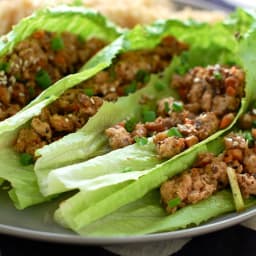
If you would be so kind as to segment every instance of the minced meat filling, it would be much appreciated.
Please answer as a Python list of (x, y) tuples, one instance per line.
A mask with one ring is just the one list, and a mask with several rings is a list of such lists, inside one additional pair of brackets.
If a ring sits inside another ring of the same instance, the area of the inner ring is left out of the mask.
[[(256, 127), (256, 112), (254, 107), (253, 109), (242, 116), (239, 121), (239, 127), (245, 129), (241, 134), (231, 133), (224, 138), (224, 142), (225, 148), (223, 152), (217, 156), (210, 153), (199, 154), (197, 161), (192, 168), (173, 178), (163, 183), (160, 189), (161, 199), (168, 213), (173, 213), (178, 209), (190, 204), (194, 204), (202, 200), (207, 198), (216, 192), (228, 186), (229, 182), (227, 174), (227, 168), (230, 167), (235, 171), (238, 183), (242, 194), (244, 198), (248, 198), (251, 195), (256, 195)], [(176, 204), (172, 204), (173, 200), (175, 200)]]
[(113, 65), (109, 68), (100, 72), (94, 77), (85, 82), (78, 85), (74, 88), (68, 90), (53, 103), (43, 109), (40, 115), (33, 118), (29, 127), (22, 129), (19, 133), (14, 146), (17, 152), (34, 155), (35, 150), (56, 140), (82, 127), (88, 120), (92, 116), (98, 111), (99, 107), (103, 104), (103, 100), (111, 101), (116, 100), (118, 96), (122, 96), (134, 92), (146, 84), (148, 76), (152, 73), (157, 73), (163, 71), (165, 67), (169, 64), (173, 56), (187, 49), (187, 45), (179, 42), (173, 37), (167, 35), (160, 43), (157, 47), (151, 50), (140, 50), (122, 54), (116, 59)]
[(68, 32), (58, 33), (43, 31), (36, 31), (28, 38), (18, 44), (9, 55), (8, 54), (0, 60), (0, 121), (5, 119), (15, 114), (37, 96), (46, 88), (55, 82), (68, 74), (77, 72), (85, 62), (99, 50), (104, 47), (105, 43), (101, 39), (92, 38), (85, 42), (77, 36)]
[[(191, 70), (184, 76), (175, 75), (171, 83), (173, 87), (177, 89), (181, 98), (179, 101), (171, 97), (159, 100), (157, 104), (156, 117), (154, 121), (136, 124), (131, 131), (126, 131), (126, 120), (106, 130), (106, 134), (109, 139), (109, 145), (114, 149), (126, 146), (135, 142), (135, 137), (146, 137), (153, 136), (156, 147), (156, 151), (161, 158), (170, 158), (187, 148), (208, 137), (218, 130), (226, 127), (232, 122), (239, 107), (241, 99), (244, 94), (245, 75), (243, 71), (236, 67), (226, 68), (219, 65), (205, 67), (197, 67)], [(174, 132), (169, 130), (174, 128)]]

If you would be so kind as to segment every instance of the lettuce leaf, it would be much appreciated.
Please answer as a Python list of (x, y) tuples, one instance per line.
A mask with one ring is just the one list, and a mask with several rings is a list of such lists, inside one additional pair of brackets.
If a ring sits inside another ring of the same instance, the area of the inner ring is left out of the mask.
[[(12, 186), (10, 194), (17, 208), (21, 209), (33, 204), (48, 200), (41, 195), (39, 191), (35, 175), (33, 171), (33, 167), (25, 167), (20, 165), (18, 156), (11, 147), (19, 129), (25, 125), (34, 116), (40, 113), (41, 109), (55, 100), (66, 90), (91, 77), (103, 69), (109, 66), (117, 51), (123, 43), (121, 38), (113, 43), (112, 48), (107, 51), (103, 50), (95, 60), (82, 68), (80, 72), (67, 76), (60, 80), (43, 92), (33, 101), (22, 110), (12, 117), (5, 120), (0, 123), (0, 147), (1, 151), (0, 158), (1, 165), (0, 180), (4, 179), (10, 182)], [(100, 14), (94, 11), (83, 8), (75, 7), (60, 6), (58, 7), (41, 10), (29, 17), (23, 20), (8, 34), (0, 39), (0, 57), (12, 51), (15, 45), (37, 30), (44, 30), (57, 32), (68, 31), (78, 35), (84, 38), (96, 37), (101, 38), (107, 42), (111, 42), (119, 36), (122, 30), (115, 26)]]
[[(191, 166), (199, 152), (212, 152), (216, 154), (220, 153), (223, 148), (222, 140), (220, 136), (227, 132), (236, 122), (239, 116), (246, 110), (250, 103), (254, 98), (253, 90), (256, 79), (254, 69), (256, 62), (255, 48), (254, 45), (256, 38), (256, 29), (253, 28), (244, 38), (242, 42), (240, 43), (238, 52), (234, 53), (240, 58), (240, 62), (246, 73), (246, 97), (243, 101), (239, 112), (236, 118), (230, 127), (222, 131), (220, 131), (205, 140), (167, 161), (154, 167), (149, 173), (141, 177), (137, 180), (129, 183), (121, 189), (117, 188), (115, 192), (107, 196), (102, 200), (93, 203), (84, 207), (80, 206), (80, 211), (76, 211), (74, 215), (70, 216), (64, 212), (69, 208), (69, 204), (75, 204), (75, 200), (72, 197), (61, 205), (61, 206), (56, 212), (56, 217), (57, 221), (68, 223), (68, 227), (79, 233), (92, 223), (107, 215), (111, 218), (111, 213), (113, 213), (122, 207), (139, 199), (146, 195), (147, 193), (160, 186), (164, 181), (185, 170)], [(77, 194), (75, 198), (84, 197), (86, 197), (86, 192), (82, 191)], [(207, 211), (204, 218), (207, 219), (211, 217), (210, 212)], [(72, 221), (67, 219), (66, 218), (72, 218)], [(179, 217), (180, 211), (176, 215)], [(199, 210), (202, 214), (202, 209)], [(206, 202), (206, 209), (208, 205)]]

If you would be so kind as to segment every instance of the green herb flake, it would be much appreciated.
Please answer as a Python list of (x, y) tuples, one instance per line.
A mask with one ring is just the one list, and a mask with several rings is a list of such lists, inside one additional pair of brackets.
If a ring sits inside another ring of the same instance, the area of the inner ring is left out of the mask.
[(164, 103), (164, 105), (165, 113), (169, 113), (170, 109), (169, 104), (166, 100)]
[(172, 110), (176, 112), (181, 112), (183, 109), (183, 103), (182, 102), (174, 101), (172, 105)]
[(125, 87), (124, 91), (125, 95), (128, 95), (135, 92), (137, 89), (137, 84), (134, 80), (129, 86)]
[(253, 120), (252, 123), (252, 127), (255, 128), (256, 128), (256, 120)]
[(143, 121), (146, 122), (152, 122), (156, 119), (156, 115), (155, 111), (149, 110), (145, 110), (145, 112), (144, 110), (142, 114), (143, 118)]
[(176, 127), (173, 127), (169, 129), (167, 133), (168, 138), (169, 137), (173, 137), (173, 136), (177, 137), (182, 138), (183, 136)]
[(43, 70), (38, 71), (36, 75), (35, 79), (39, 87), (42, 87), (40, 88), (45, 89), (49, 87), (52, 83), (52, 81), (49, 75), (46, 70), (41, 69)]
[(29, 165), (33, 163), (33, 156), (27, 153), (22, 153), (20, 156), (20, 163), (24, 166), (25, 166)]
[(94, 95), (94, 90), (91, 88), (85, 88), (84, 91), (85, 94), (90, 97)]
[(0, 71), (4, 71), (7, 72), (9, 70), (10, 66), (10, 64), (6, 62), (1, 62), (0, 65)]
[(138, 144), (140, 146), (146, 145), (148, 143), (148, 139), (145, 137), (135, 137), (135, 141), (137, 145)]
[(59, 36), (55, 36), (57, 37), (52, 38), (51, 42), (51, 46), (52, 50), (57, 51), (62, 50), (64, 48), (64, 44), (63, 39)]
[(134, 118), (131, 118), (125, 122), (125, 128), (128, 132), (132, 132), (134, 129), (136, 125), (136, 121), (138, 121)]
[(244, 136), (249, 145), (251, 145), (254, 141), (254, 139), (251, 133), (252, 132), (246, 131), (244, 134)]
[(165, 84), (159, 81), (158, 81), (154, 84), (154, 88), (158, 91), (163, 91), (165, 88), (166, 87)]
[(137, 82), (146, 83), (149, 81), (150, 77), (150, 75), (148, 71), (144, 70), (138, 70), (138, 71), (135, 76), (135, 78)]
[(215, 79), (218, 80), (222, 80), (222, 78), (223, 78), (221, 73), (219, 71), (215, 70), (213, 74)]
[(28, 90), (30, 98), (33, 98), (35, 95), (35, 89), (33, 87), (29, 87)]
[(168, 206), (171, 208), (173, 208), (177, 206), (182, 202), (180, 198), (178, 197), (172, 199), (168, 202)]

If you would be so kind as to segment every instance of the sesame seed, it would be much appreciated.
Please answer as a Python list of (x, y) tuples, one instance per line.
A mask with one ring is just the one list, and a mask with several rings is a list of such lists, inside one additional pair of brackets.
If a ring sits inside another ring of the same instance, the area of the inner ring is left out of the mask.
[(24, 97), (25, 95), (25, 94), (21, 92), (18, 94), (20, 97)]
[(95, 104), (95, 102), (93, 98), (90, 98), (91, 103), (94, 104)]

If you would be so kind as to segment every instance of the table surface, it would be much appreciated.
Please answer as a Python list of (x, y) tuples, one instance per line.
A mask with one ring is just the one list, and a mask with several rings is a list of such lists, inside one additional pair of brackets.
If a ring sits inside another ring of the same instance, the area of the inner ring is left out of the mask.
[[(172, 256), (189, 256), (193, 255), (202, 256), (256, 256), (256, 232), (238, 225), (233, 227), (209, 234), (197, 237), (193, 239), (183, 247), (184, 248)], [(92, 246), (71, 245), (55, 243), (50, 243), (31, 240), (13, 237), (4, 235), (0, 235), (0, 256), (23, 256), (37, 255), (35, 256), (57, 255), (66, 256), (74, 255), (77, 256), (83, 256), (88, 255), (92, 256), (96, 255), (107, 256), (112, 256), (116, 255), (100, 247)]]

